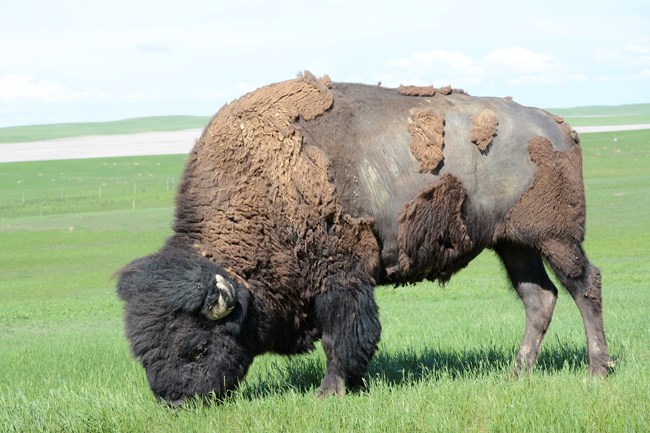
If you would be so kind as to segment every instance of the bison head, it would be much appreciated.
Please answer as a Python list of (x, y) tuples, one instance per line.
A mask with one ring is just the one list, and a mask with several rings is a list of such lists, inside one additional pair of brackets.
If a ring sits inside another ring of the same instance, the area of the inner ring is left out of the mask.
[(194, 396), (223, 398), (244, 377), (253, 357), (245, 344), (249, 297), (249, 291), (231, 279), (223, 269), (200, 255), (186, 252), (182, 249), (164, 248), (161, 252), (135, 261), (123, 269), (119, 274), (118, 293), (125, 302), (126, 332), (133, 353), (145, 368), (151, 389), (156, 396), (173, 405), (179, 405), (189, 397)]

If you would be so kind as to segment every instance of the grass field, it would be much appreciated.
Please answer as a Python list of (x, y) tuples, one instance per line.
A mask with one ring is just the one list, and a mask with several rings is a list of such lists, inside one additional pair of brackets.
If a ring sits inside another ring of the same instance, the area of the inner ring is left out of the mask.
[(125, 134), (144, 132), (165, 131), (172, 131), (195, 128), (203, 128), (210, 118), (206, 116), (160, 116), (154, 117), (134, 118), (108, 122), (69, 123), (63, 124), (4, 127), (0, 128), (0, 144), (4, 143), (23, 142), (90, 135)]
[(650, 122), (650, 104), (628, 104), (630, 105), (612, 106), (598, 106), (550, 109), (549, 111), (562, 116), (573, 126), (596, 126), (611, 125), (634, 124), (646, 124)]
[(257, 358), (241, 388), (225, 404), (216, 406), (191, 405), (175, 411), (156, 403), (147, 385), (143, 369), (131, 357), (123, 332), (121, 304), (115, 294), (112, 273), (130, 260), (156, 250), (170, 233), (174, 194), (185, 156), (168, 156), (0, 164), (0, 418), (0, 432), (346, 432), (350, 431), (409, 432), (416, 431), (503, 432), (645, 432), (650, 426), (650, 172), (650, 130), (582, 135), (588, 207), (587, 253), (603, 274), (606, 331), (617, 369), (608, 379), (595, 379), (586, 374), (585, 339), (579, 312), (563, 290), (534, 374), (514, 381), (507, 374), (523, 332), (524, 312), (493, 253), (485, 252), (446, 286), (427, 283), (400, 289), (381, 287), (377, 291), (383, 329), (381, 346), (370, 367), (367, 390), (341, 398), (317, 399), (313, 394), (323, 374), (324, 356), (320, 350), (293, 358), (270, 355)]

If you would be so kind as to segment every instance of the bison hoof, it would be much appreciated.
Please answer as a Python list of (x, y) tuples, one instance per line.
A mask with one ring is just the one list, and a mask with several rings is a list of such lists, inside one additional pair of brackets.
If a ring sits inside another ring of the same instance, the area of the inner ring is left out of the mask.
[(331, 396), (344, 396), (346, 392), (346, 387), (344, 379), (338, 376), (330, 375), (326, 375), (316, 393), (316, 397), (323, 398)]
[(605, 377), (611, 372), (615, 369), (615, 363), (610, 359), (605, 360), (607, 361), (600, 362), (594, 365), (589, 367), (589, 370), (593, 376), (600, 377)]

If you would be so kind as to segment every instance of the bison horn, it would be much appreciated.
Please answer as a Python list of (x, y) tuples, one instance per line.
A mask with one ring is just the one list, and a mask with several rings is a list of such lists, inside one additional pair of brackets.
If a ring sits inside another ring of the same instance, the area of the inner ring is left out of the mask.
[(218, 297), (214, 303), (209, 307), (205, 313), (206, 317), (211, 320), (218, 320), (226, 316), (231, 313), (235, 306), (236, 300), (233, 286), (222, 276), (216, 273), (216, 286), (219, 293)]

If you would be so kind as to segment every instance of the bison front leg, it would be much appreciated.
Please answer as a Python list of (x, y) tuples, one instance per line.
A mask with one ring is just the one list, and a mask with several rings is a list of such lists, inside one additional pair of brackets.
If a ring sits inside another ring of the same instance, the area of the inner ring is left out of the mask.
[(368, 365), (375, 352), (380, 338), (381, 328), (378, 318), (378, 308), (374, 299), (372, 285), (364, 286), (357, 288), (331, 288), (327, 291), (317, 296), (315, 304), (316, 312), (322, 330), (322, 343), (327, 359), (327, 367), (326, 374), (317, 392), (317, 396), (344, 395), (347, 387), (353, 389), (360, 386)]
[(513, 286), (524, 304), (526, 316), (525, 330), (521, 345), (516, 357), (513, 373), (518, 376), (523, 370), (531, 372), (536, 362), (544, 336), (550, 324), (557, 297), (557, 289), (550, 280), (544, 268), (541, 255), (537, 252), (530, 248), (514, 244), (502, 243), (495, 248), (501, 259), (507, 271)]

